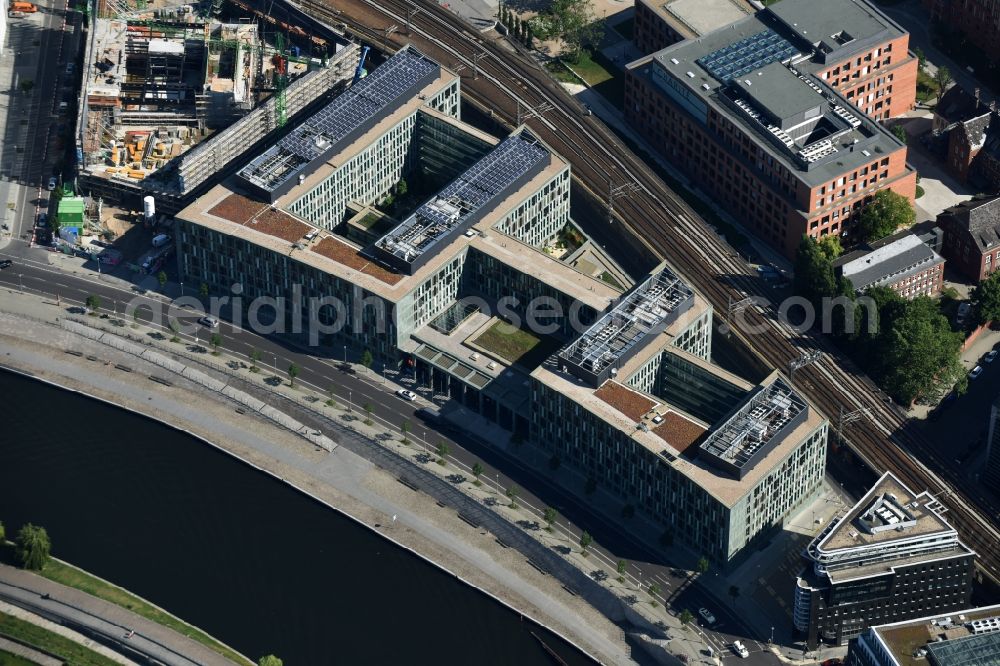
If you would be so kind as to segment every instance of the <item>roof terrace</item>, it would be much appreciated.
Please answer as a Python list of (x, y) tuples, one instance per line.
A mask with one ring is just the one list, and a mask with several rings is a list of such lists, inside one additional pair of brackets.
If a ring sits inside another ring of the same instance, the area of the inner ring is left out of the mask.
[(276, 144), (247, 164), (238, 174), (253, 191), (272, 203), (292, 188), (318, 165), (365, 133), (407, 99), (414, 97), (420, 90), (439, 76), (441, 67), (411, 46), (400, 51), (337, 97), (329, 104), (293, 130)]
[(651, 275), (634, 289), (576, 340), (559, 352), (559, 363), (566, 370), (595, 388), (614, 375), (634, 355), (692, 306), (694, 299), (693, 291), (668, 268), (664, 267), (660, 272)]
[(374, 256), (397, 270), (410, 274), (433, 256), (435, 247), (444, 247), (452, 237), (467, 230), (498, 203), (543, 171), (548, 163), (549, 151), (525, 130), (509, 137), (431, 199), (422, 205), (406, 220), (375, 243)]
[(808, 418), (808, 405), (782, 379), (776, 378), (770, 385), (758, 387), (748, 400), (738, 407), (699, 447), (699, 455), (704, 456), (710, 464), (741, 478), (788, 434)]

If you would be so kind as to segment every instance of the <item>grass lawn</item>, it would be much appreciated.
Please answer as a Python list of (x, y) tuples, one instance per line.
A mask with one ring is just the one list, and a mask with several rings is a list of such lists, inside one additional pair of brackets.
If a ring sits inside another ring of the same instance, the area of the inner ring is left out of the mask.
[(573, 73), (566, 69), (564, 65), (559, 60), (553, 60), (546, 63), (545, 67), (556, 80), (563, 83), (567, 83), (580, 84), (579, 80)]
[(0, 650), (0, 666), (34, 666), (34, 662), (25, 659), (19, 656)]
[(926, 102), (935, 99), (940, 88), (937, 82), (928, 74), (922, 70), (918, 70), (917, 83), (917, 89), (916, 96), (919, 101)]
[(600, 279), (606, 283), (620, 290), (625, 291), (624, 287), (614, 278), (614, 276), (607, 271), (603, 271), (600, 276)]
[[(115, 662), (67, 638), (54, 633), (48, 630), (15, 617), (0, 612), (0, 634), (30, 645), (42, 651), (56, 654), (66, 662), (75, 666), (118, 666)], [(17, 665), (23, 663), (29, 663), (14, 657), (14, 661), (4, 661), (6, 653), (0, 653), (0, 663), (4, 664), (8, 663)]]
[(505, 321), (497, 321), (475, 339), (474, 343), (510, 362), (529, 368), (534, 368), (560, 347), (559, 342), (551, 338), (541, 338), (528, 331), (514, 328)]
[(551, 61), (544, 66), (559, 82), (579, 84), (581, 78), (592, 88), (606, 98), (617, 108), (621, 108), (624, 101), (624, 85), (623, 74), (615, 75), (617, 70), (611, 62), (599, 52), (592, 53), (585, 50), (576, 63), (564, 62), (557, 60)]
[(370, 229), (374, 225), (382, 219), (379, 215), (371, 212), (367, 214), (360, 220), (358, 222), (359, 225), (366, 229)]
[(602, 58), (599, 53), (592, 53), (584, 49), (577, 63), (569, 62), (565, 64), (574, 71), (588, 83), (591, 87), (595, 87), (614, 77), (613, 70), (609, 71), (601, 62)]

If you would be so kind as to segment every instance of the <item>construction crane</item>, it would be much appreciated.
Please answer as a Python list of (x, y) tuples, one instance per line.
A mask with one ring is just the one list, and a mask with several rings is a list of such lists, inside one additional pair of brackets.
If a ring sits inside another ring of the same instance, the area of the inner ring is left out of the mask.
[(286, 110), (286, 95), (285, 91), (287, 80), (287, 72), (288, 58), (285, 52), (285, 41), (283, 33), (277, 32), (275, 41), (277, 53), (271, 58), (274, 65), (274, 77), (276, 90), (275, 105), (277, 127), (283, 127), (287, 121)]
[(352, 84), (357, 82), (362, 77), (364, 70), (363, 68), (368, 54), (370, 50), (370, 46), (364, 46), (361, 52), (358, 65), (353, 79)]

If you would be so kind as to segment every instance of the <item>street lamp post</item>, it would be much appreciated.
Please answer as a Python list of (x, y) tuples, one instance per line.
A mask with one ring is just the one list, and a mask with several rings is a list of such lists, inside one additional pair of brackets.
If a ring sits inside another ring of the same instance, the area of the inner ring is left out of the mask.
[(773, 640), (774, 628), (772, 625), (771, 630), (771, 635), (769, 640), (769, 644), (773, 644)]
[(352, 411), (352, 390), (349, 390), (348, 409), (349, 412)]
[(347, 361), (347, 345), (345, 344), (343, 348), (344, 352), (344, 362), (346, 365)]

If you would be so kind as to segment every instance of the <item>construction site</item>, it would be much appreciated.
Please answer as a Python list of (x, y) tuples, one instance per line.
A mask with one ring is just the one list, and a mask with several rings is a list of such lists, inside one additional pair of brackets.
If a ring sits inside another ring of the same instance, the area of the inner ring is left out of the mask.
[(83, 81), (77, 123), (77, 156), (80, 191), (137, 209), (144, 196), (155, 195), (161, 212), (172, 213), (238, 165), (240, 156), (278, 134), (291, 117), (335, 94), (359, 72), (359, 48), (289, 5), (271, 2), (266, 12), (244, 0), (216, 0), (203, 4), (180, 4), (166, 0), (97, 0), (84, 54)]

